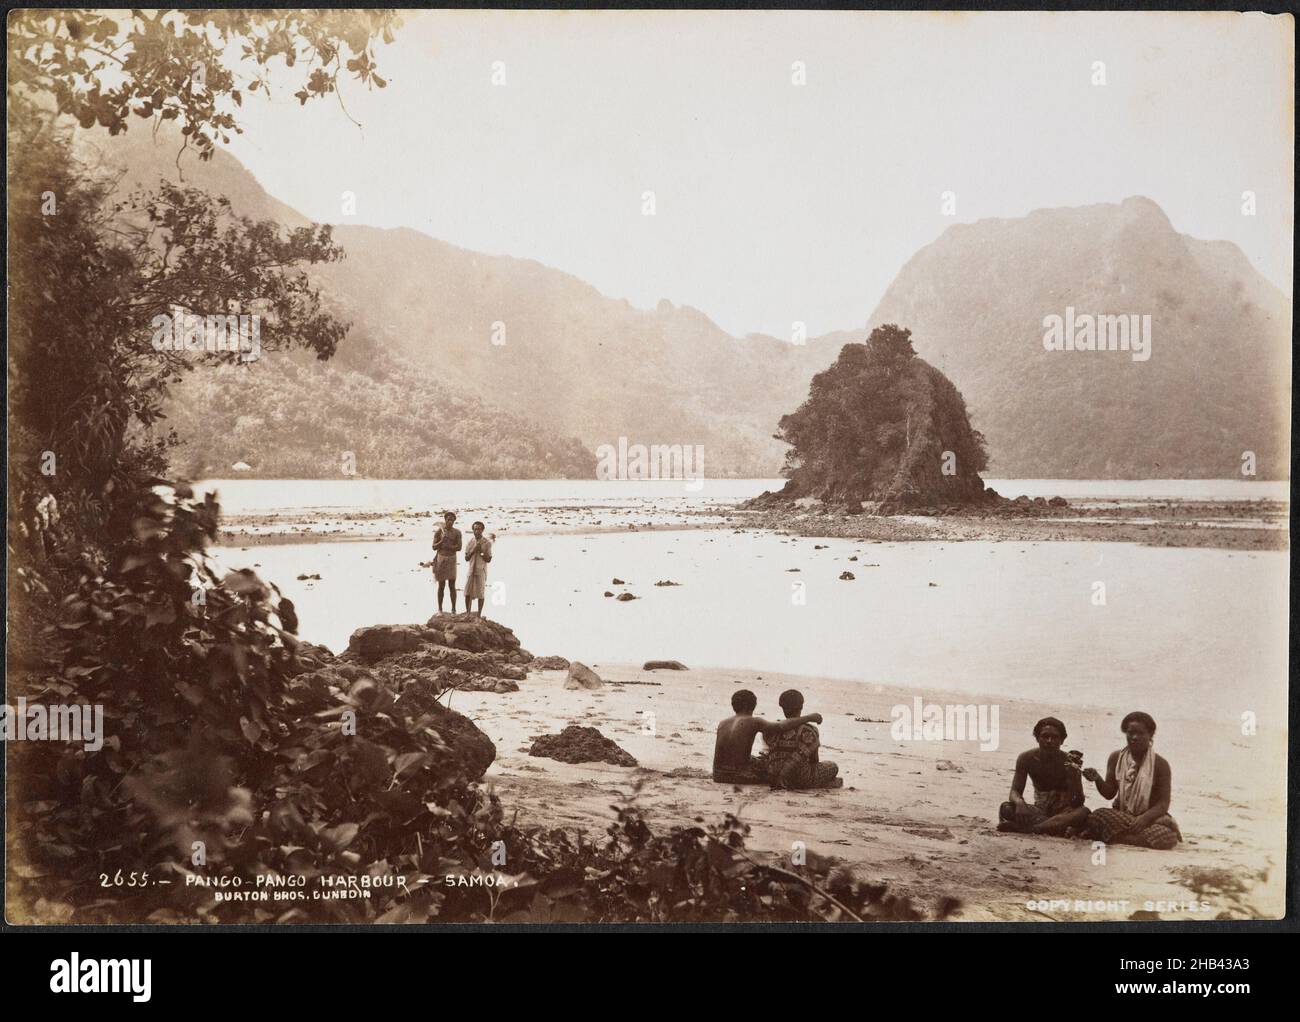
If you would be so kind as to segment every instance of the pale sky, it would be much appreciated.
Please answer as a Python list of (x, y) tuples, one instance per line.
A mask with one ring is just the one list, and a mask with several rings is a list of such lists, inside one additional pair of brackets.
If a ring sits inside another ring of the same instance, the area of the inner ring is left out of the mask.
[[(1178, 231), (1200, 238), (1232, 240), (1262, 273), (1289, 294), (1292, 246), (1294, 26), (1290, 18), (1232, 14), (658, 12), (414, 12), (377, 58), (389, 88), (369, 93), (349, 80), (343, 98), (359, 130), (331, 99), (300, 106), (283, 84), (270, 100), (246, 97), (232, 151), (273, 195), (317, 221), (412, 227), (464, 248), (533, 259), (581, 277), (607, 295), (650, 308), (662, 298), (697, 307), (733, 334), (761, 331), (788, 338), (794, 320), (806, 323), (810, 335), (862, 325), (905, 261), (952, 223), (1147, 195), (1161, 205)], [(357, 193), (356, 217), (341, 217), (342, 192)], [(1242, 215), (1244, 191), (1256, 193), (1257, 216)], [(944, 191), (956, 192), (956, 216), (940, 211)], [(655, 192), (656, 216), (641, 214), (644, 191)], [(492, 84), (493, 62), (504, 61), (506, 85)], [(791, 84), (796, 60), (806, 67), (806, 85)], [(1106, 85), (1093, 85), (1095, 61), (1104, 61)]]

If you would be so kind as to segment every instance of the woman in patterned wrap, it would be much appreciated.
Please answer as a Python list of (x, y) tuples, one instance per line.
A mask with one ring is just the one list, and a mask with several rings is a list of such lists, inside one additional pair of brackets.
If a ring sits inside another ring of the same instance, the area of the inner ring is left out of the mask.
[(1122, 843), (1162, 850), (1172, 849), (1182, 838), (1177, 824), (1168, 813), (1171, 799), (1172, 777), (1169, 764), (1154, 752), (1153, 745), (1156, 725), (1151, 715), (1135, 710), (1122, 719), (1121, 728), (1127, 739), (1126, 747), (1110, 754), (1105, 780), (1094, 768), (1084, 769), (1083, 776), (1094, 783), (1101, 796), (1114, 799), (1112, 807), (1092, 811), (1087, 826), (1089, 836), (1107, 843)]
[(464, 557), (469, 566), (464, 588), (465, 607), (467, 612), (473, 612), (473, 602), (476, 598), (479, 606), (475, 616), (482, 617), (486, 587), (487, 565), (492, 559), (493, 538), (484, 536), (484, 523), (476, 520), (472, 526), (472, 537), (465, 546)]
[[(843, 787), (843, 781), (838, 775), (838, 764), (828, 761), (819, 761), (819, 734), (814, 724), (806, 723), (794, 729), (775, 736), (764, 735), (767, 746), (766, 771), (769, 782), (773, 788), (802, 789)], [(779, 698), (779, 704), (788, 719), (800, 717), (805, 699), (797, 690), (786, 690)]]

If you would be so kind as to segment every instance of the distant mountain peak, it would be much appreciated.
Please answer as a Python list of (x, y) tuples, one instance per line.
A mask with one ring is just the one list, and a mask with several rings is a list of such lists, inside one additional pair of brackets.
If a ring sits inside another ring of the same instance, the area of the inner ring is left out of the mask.
[[(1260, 477), (1286, 477), (1289, 461), (1285, 381), (1290, 378), (1289, 303), (1230, 242), (1204, 242), (1176, 232), (1160, 205), (1143, 195), (1118, 202), (1039, 210), (1016, 219), (991, 219), (954, 227), (913, 255), (887, 290), (868, 324), (898, 323), (912, 329), (917, 353), (941, 367), (966, 397), (975, 424), (988, 438), (991, 475), (1015, 477), (1134, 478), (1240, 476), (1243, 452), (1255, 452)], [(1042, 342), (1046, 317), (1065, 317), (1138, 316), (1151, 323), (1151, 358), (1138, 363), (1124, 350), (1047, 350)]]

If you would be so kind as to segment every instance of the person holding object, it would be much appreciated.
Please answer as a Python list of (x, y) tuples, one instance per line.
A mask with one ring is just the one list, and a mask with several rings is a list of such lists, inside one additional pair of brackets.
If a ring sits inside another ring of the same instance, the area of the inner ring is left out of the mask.
[(1105, 779), (1093, 768), (1083, 770), (1083, 777), (1093, 782), (1102, 797), (1115, 799), (1111, 807), (1095, 810), (1088, 818), (1088, 836), (1107, 843), (1123, 843), (1161, 850), (1170, 850), (1183, 840), (1178, 825), (1168, 812), (1172, 793), (1172, 774), (1168, 762), (1154, 752), (1153, 745), (1157, 725), (1151, 716), (1141, 711), (1133, 711), (1122, 720), (1121, 729), (1126, 738), (1126, 747), (1110, 754)]
[(438, 614), (443, 612), (444, 589), (450, 586), (451, 612), (455, 615), (457, 602), (456, 587), (457, 561), (456, 554), (462, 549), (462, 533), (453, 526), (456, 519), (456, 514), (448, 510), (444, 515), (444, 525), (436, 528), (433, 539), (433, 548), (435, 552), (433, 567), (434, 578), (437, 582), (437, 596)]
[[(1082, 786), (1082, 777), (1069, 755), (1061, 749), (1068, 732), (1060, 719), (1048, 716), (1038, 721), (1032, 731), (1038, 747), (1021, 753), (1017, 758), (1008, 801), (1000, 805), (998, 830), (1006, 832), (1052, 834), (1065, 834), (1084, 825), (1089, 815)], [(1034, 798), (1031, 803), (1024, 798), (1027, 779), (1033, 783)]]
[(484, 535), (484, 523), (476, 520), (472, 526), (472, 536), (465, 547), (465, 559), (468, 564), (468, 572), (464, 592), (464, 596), (467, 612), (473, 612), (473, 600), (478, 599), (477, 617), (482, 617), (486, 586), (487, 565), (492, 559), (493, 538)]

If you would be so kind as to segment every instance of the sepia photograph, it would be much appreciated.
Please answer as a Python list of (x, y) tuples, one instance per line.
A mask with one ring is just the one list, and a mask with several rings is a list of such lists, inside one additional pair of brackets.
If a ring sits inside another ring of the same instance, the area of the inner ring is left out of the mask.
[[(1288, 812), (1295, 33), (1291, 14), (1227, 11), (16, 9), (7, 11), (7, 349), (4, 921), (8, 927), (584, 929), (907, 928), (972, 933), (1012, 923), (1036, 935), (1079, 924), (1224, 927), (1288, 920)], [(43, 980), (55, 992), (143, 992), (147, 982), (65, 954)]]

